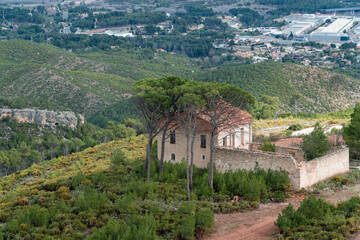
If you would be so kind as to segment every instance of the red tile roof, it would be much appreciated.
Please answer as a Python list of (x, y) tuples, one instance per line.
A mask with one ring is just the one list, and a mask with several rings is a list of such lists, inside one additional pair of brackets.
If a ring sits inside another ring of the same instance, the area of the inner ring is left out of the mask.
[[(234, 127), (238, 125), (244, 125), (242, 124), (250, 123), (252, 119), (252, 115), (231, 105), (231, 104), (224, 102), (223, 101), (221, 108), (220, 113), (223, 112), (222, 116), (220, 117), (220, 121), (225, 121), (226, 119), (226, 124), (223, 124), (218, 130), (218, 132), (222, 131), (231, 127)], [(209, 115), (203, 112), (199, 114), (197, 125), (197, 132), (210, 132), (212, 128)], [(176, 125), (176, 121), (173, 122), (175, 123), (170, 124), (170, 126), (174, 126)], [(228, 110), (230, 111), (226, 111), (226, 107)]]

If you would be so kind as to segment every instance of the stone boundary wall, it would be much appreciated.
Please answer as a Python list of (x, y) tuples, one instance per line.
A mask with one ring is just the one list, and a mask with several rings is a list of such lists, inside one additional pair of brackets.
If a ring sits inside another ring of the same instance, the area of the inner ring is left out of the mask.
[(217, 170), (221, 172), (225, 172), (232, 169), (234, 171), (240, 169), (253, 170), (258, 163), (259, 168), (277, 170), (285, 170), (289, 172), (290, 180), (294, 190), (298, 190), (302, 188), (309, 187), (318, 182), (326, 179), (338, 174), (341, 174), (349, 171), (349, 150), (346, 148), (341, 148), (335, 149), (329, 154), (320, 158), (315, 159), (308, 162), (304, 161), (299, 163), (291, 154), (284, 154), (259, 151), (251, 151), (240, 149), (232, 149), (216, 148), (215, 151), (214, 162)]
[(335, 175), (346, 173), (350, 170), (349, 165), (349, 148), (336, 148), (326, 155), (322, 157), (310, 161), (304, 162), (306, 161), (300, 163), (300, 184), (301, 188), (309, 187), (318, 182), (322, 181)]
[(269, 152), (257, 151), (251, 151), (240, 149), (230, 149), (216, 148), (215, 151), (214, 161), (216, 169), (221, 172), (225, 172), (230, 170), (234, 171), (240, 169), (253, 170), (257, 163), (260, 168), (264, 169), (281, 170), (285, 170), (289, 172), (290, 178), (290, 182), (294, 189), (300, 189), (300, 172), (298, 164), (294, 158), (294, 157), (289, 154), (281, 154)]
[[(296, 160), (298, 163), (302, 161), (305, 161), (304, 157), (304, 153), (301, 148), (295, 147), (276, 146), (275, 147), (275, 152), (281, 154), (289, 154), (293, 156)], [(263, 143), (252, 142), (250, 146), (250, 150), (259, 150), (260, 147)]]

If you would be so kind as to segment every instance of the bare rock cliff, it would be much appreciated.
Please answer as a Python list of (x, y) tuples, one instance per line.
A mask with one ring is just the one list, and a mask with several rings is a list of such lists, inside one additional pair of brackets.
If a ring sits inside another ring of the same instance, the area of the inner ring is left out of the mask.
[(69, 111), (58, 111), (60, 112), (54, 111), (43, 110), (29, 109), (6, 109), (0, 108), (0, 119), (7, 117), (15, 118), (19, 122), (37, 123), (41, 125), (56, 126), (60, 125), (69, 126), (73, 129), (77, 127), (79, 121), (82, 125), (84, 122), (84, 117), (81, 115), (77, 115), (73, 112)]

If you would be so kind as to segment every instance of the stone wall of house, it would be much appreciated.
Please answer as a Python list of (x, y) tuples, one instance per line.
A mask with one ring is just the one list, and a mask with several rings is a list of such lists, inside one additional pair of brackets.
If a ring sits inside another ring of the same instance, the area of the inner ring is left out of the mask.
[(335, 175), (341, 174), (345, 173), (349, 171), (349, 148), (336, 148), (331, 151), (326, 155), (322, 157), (309, 161), (305, 161), (300, 163), (300, 186), (305, 188), (309, 187), (318, 182), (326, 179)]
[(318, 158), (308, 162), (303, 161), (299, 163), (292, 155), (285, 153), (286, 154), (257, 151), (250, 151), (238, 149), (231, 149), (217, 148), (215, 151), (215, 167), (221, 172), (240, 169), (253, 170), (257, 163), (260, 168), (267, 169), (278, 170), (282, 169), (289, 172), (290, 182), (295, 190), (310, 186), (329, 177), (349, 171), (349, 152), (347, 148), (341, 148), (335, 149), (330, 153), (324, 157)]
[[(275, 148), (275, 152), (281, 154), (289, 154), (293, 156), (296, 160), (297, 162), (301, 162), (305, 160), (304, 157), (304, 153), (301, 148), (294, 147), (276, 146)], [(250, 150), (259, 150), (262, 143), (254, 142), (250, 144)]]
[(10, 117), (15, 119), (19, 122), (37, 123), (38, 124), (43, 125), (56, 126), (60, 125), (69, 126), (72, 128), (76, 128), (79, 121), (83, 124), (84, 122), (84, 117), (81, 115), (77, 115), (73, 112), (69, 111), (58, 111), (60, 112), (54, 111), (41, 110), (31, 109), (4, 109), (0, 108), (0, 119), (7, 117)]
[[(175, 144), (170, 143), (170, 136), (165, 141), (164, 161), (169, 161), (175, 163), (181, 162), (182, 160), (186, 158), (186, 138), (184, 134), (180, 131), (176, 130), (175, 133)], [(196, 167), (202, 168), (206, 168), (209, 162), (210, 152), (209, 144), (210, 142), (210, 134), (206, 133), (198, 133), (195, 139), (194, 144), (194, 157), (193, 162)], [(161, 150), (162, 134), (158, 134), (158, 159), (160, 159), (161, 155)], [(201, 147), (201, 135), (206, 135), (206, 147), (204, 148)], [(170, 158), (173, 153), (176, 159), (174, 160)]]

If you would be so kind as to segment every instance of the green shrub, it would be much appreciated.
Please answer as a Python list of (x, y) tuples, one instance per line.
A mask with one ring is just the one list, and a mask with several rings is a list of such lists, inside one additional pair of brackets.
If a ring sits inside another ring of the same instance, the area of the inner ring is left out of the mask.
[(19, 224), (17, 220), (15, 219), (10, 220), (7, 224), (6, 229), (6, 230), (10, 232), (10, 233), (14, 233), (14, 234), (18, 232), (19, 230)]
[(194, 239), (195, 229), (195, 217), (194, 215), (190, 215), (186, 217), (178, 227), (177, 229), (179, 237), (182, 239), (190, 240)]
[(284, 202), (286, 199), (284, 193), (284, 192), (278, 190), (278, 192), (277, 190), (274, 194), (274, 197), (273, 197), (276, 202)]
[(131, 193), (135, 195), (137, 197), (139, 197), (143, 199), (149, 199), (154, 200), (158, 198), (157, 192), (159, 191), (158, 184), (152, 182), (149, 184), (148, 184), (145, 182), (141, 181), (137, 181), (133, 180), (134, 181), (129, 182), (125, 190), (126, 193)]
[(82, 193), (80, 193), (76, 200), (74, 204), (75, 207), (82, 211), (94, 210), (98, 210), (102, 209), (106, 205), (111, 203), (106, 197), (103, 193), (97, 193), (95, 189), (89, 188), (88, 188)]
[(239, 194), (246, 200), (251, 201), (255, 201), (259, 202), (261, 200), (259, 199), (264, 199), (267, 195), (266, 185), (264, 180), (256, 178), (251, 178), (253, 179), (249, 179), (243, 183), (242, 190), (243, 191)]
[(48, 226), (49, 222), (51, 217), (49, 211), (46, 209), (41, 209), (39, 205), (35, 205), (30, 209), (29, 213), (30, 223), (36, 227), (44, 226)]
[(182, 202), (178, 205), (177, 213), (180, 214), (194, 214), (196, 209), (196, 205), (192, 202), (186, 201)]
[(119, 166), (125, 163), (127, 159), (125, 153), (120, 149), (119, 149), (115, 151), (111, 157), (111, 163), (115, 166)]
[(269, 138), (267, 138), (264, 143), (264, 144), (261, 145), (259, 149), (263, 151), (270, 152), (275, 152), (276, 150), (275, 144), (272, 144)]
[(204, 235), (205, 233), (210, 232), (211, 232), (214, 226), (214, 215), (212, 211), (210, 209), (206, 208), (201, 208), (195, 215), (195, 219), (196, 235), (200, 237)]
[(91, 177), (92, 183), (94, 183), (96, 185), (97, 185), (103, 182), (106, 182), (107, 178), (104, 172), (99, 172), (97, 173), (92, 175), (92, 179)]
[(350, 200), (343, 202), (340, 203), (338, 207), (338, 210), (344, 212), (346, 217), (350, 217), (355, 214), (358, 209), (360, 209), (360, 197), (352, 197)]
[(59, 214), (70, 213), (71, 209), (71, 205), (68, 205), (64, 200), (60, 200), (49, 210), (51, 216), (57, 216)]
[(95, 230), (92, 235), (86, 238), (88, 240), (97, 240), (102, 239), (111, 240), (126, 239), (130, 239), (131, 233), (131, 228), (123, 221), (117, 221), (113, 219), (112, 218), (105, 226), (100, 229)]
[(298, 131), (302, 129), (302, 126), (299, 124), (293, 124), (289, 126), (288, 130), (294, 131)]
[(152, 240), (156, 238), (157, 224), (153, 216), (149, 215), (142, 216), (138, 215), (131, 215), (127, 221), (127, 223), (131, 228), (131, 239), (138, 240), (136, 239), (148, 240)]
[(73, 179), (72, 183), (72, 187), (75, 188), (75, 187), (79, 186), (80, 183), (86, 180), (86, 177), (80, 170), (75, 177)]
[[(282, 210), (282, 214), (279, 214), (277, 221), (275, 223), (279, 228), (284, 237), (293, 236), (294, 232), (308, 231), (308, 232), (312, 231), (317, 232), (321, 231), (321, 226), (331, 226), (335, 229), (332, 230), (338, 229), (339, 223), (342, 224), (342, 221), (337, 221), (342, 218), (338, 216), (334, 216), (336, 208), (328, 202), (322, 199), (317, 199), (313, 194), (310, 197), (303, 200), (299, 208), (296, 211), (290, 203), (289, 206)], [(316, 229), (310, 230), (308, 225), (312, 226)], [(346, 206), (343, 207), (346, 209)]]
[(44, 226), (48, 226), (51, 219), (51, 216), (48, 210), (44, 208), (42, 208), (38, 205), (34, 205), (28, 210), (20, 210), (16, 211), (16, 217), (19, 224), (25, 224), (28, 226), (33, 225), (31, 226), (39, 227)]
[(332, 205), (328, 202), (323, 199), (318, 199), (313, 195), (312, 195), (306, 199), (303, 200), (299, 208), (298, 207), (298, 212), (299, 212), (304, 215), (307, 219), (315, 218), (316, 219), (323, 217), (328, 214), (331, 214), (332, 210), (334, 210), (334, 206)]
[(116, 201), (114, 205), (117, 210), (121, 213), (134, 214), (139, 212), (140, 210), (140, 208), (138, 204), (136, 204), (134, 197), (130, 195), (124, 195)]
[(280, 171), (276, 170), (274, 171), (270, 169), (267, 171), (267, 175), (265, 177), (266, 184), (268, 188), (269, 191), (275, 191), (279, 190), (284, 191), (286, 188), (290, 183), (290, 178), (288, 172), (284, 171)]

